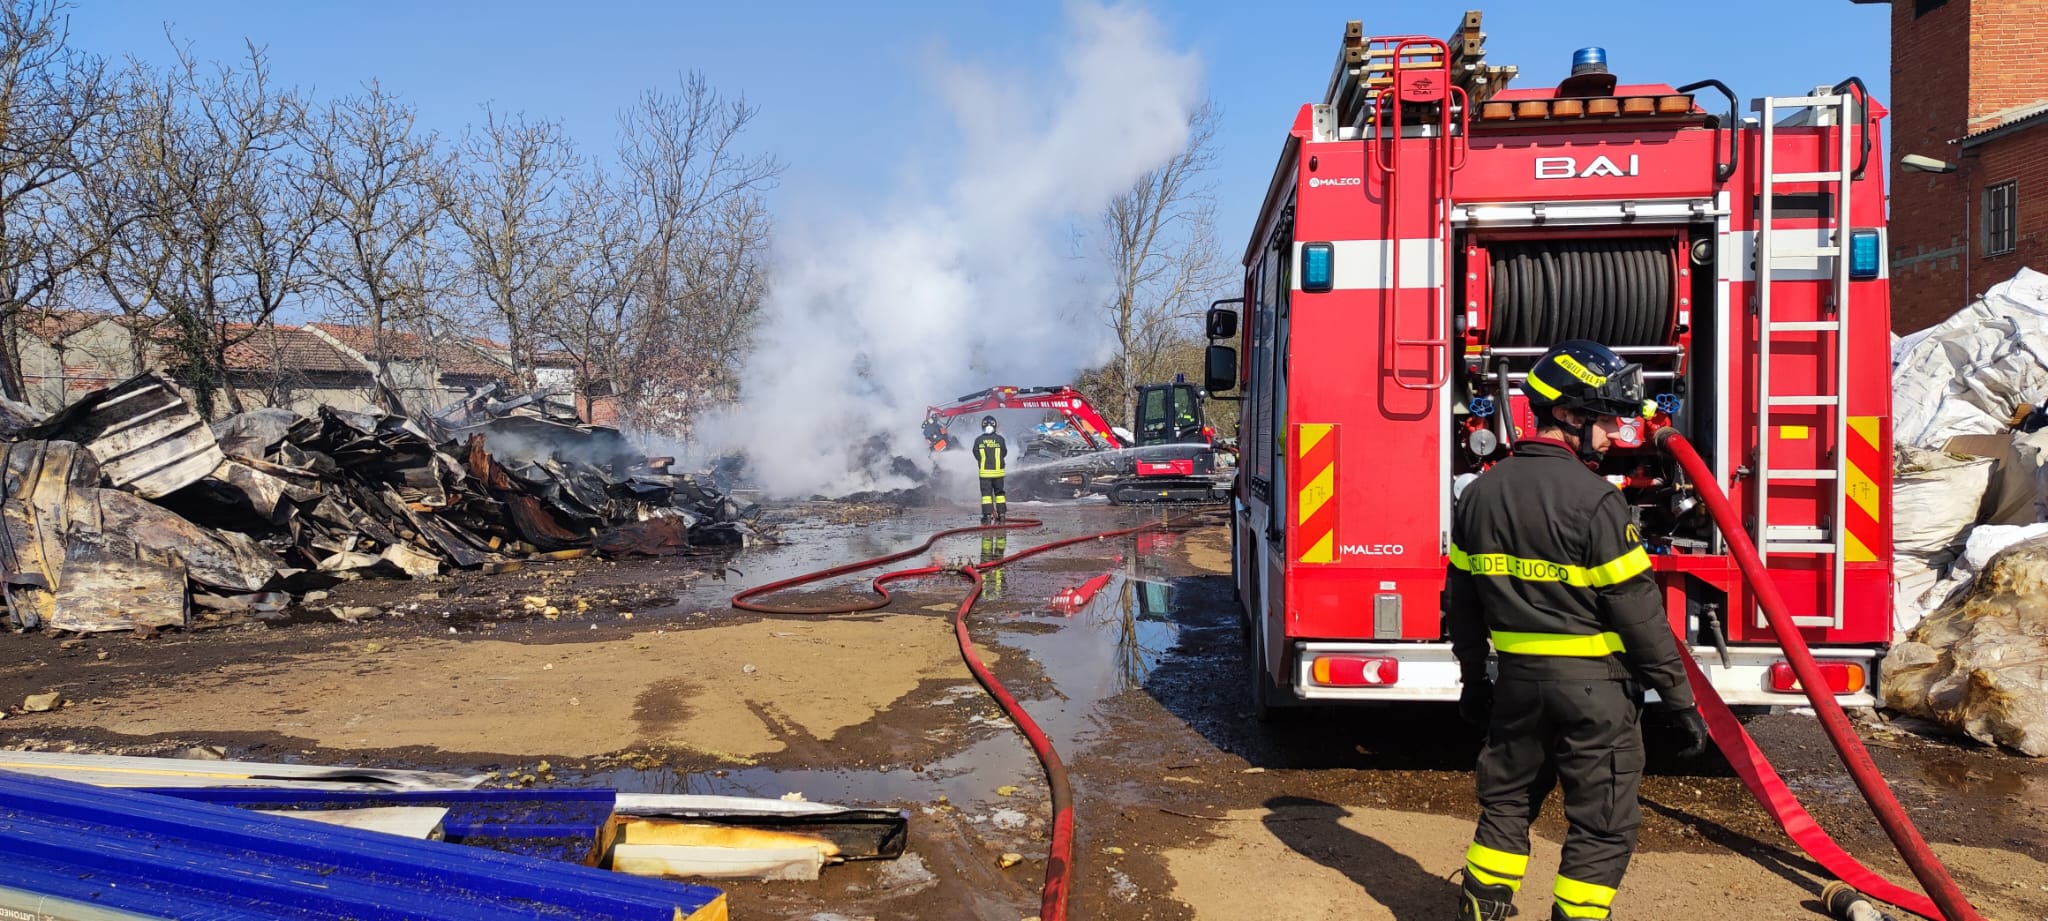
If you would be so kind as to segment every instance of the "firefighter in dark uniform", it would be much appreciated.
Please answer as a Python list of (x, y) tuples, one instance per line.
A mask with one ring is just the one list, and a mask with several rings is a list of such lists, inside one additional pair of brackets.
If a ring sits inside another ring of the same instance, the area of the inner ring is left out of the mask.
[[(1635, 845), (1641, 818), (1637, 795), (1645, 755), (1638, 723), (1644, 688), (1654, 689), (1686, 737), (1685, 757), (1703, 752), (1707, 739), (1650, 564), (1620, 490), (1588, 468), (1600, 461), (1625, 417), (1646, 415), (1641, 370), (1598, 343), (1574, 339), (1557, 345), (1538, 361), (1523, 384), (1538, 430), (1515, 443), (1512, 454), (1473, 481), (1458, 501), (1451, 537), (1447, 624), (1462, 674), (1461, 715), (1488, 730), (1475, 772), (1481, 815), (1467, 857), (1458, 913), (1460, 921), (1499, 921), (1507, 917), (1530, 860), (1529, 827), (1552, 787), (1561, 783), (1569, 827), (1553, 892), (1552, 919), (1606, 919)], [(1487, 675), (1489, 640), (1498, 660), (1498, 686)]]
[(1004, 523), (1006, 516), (1006, 500), (1004, 492), (1004, 481), (1008, 449), (1006, 440), (999, 435), (996, 421), (993, 416), (985, 416), (981, 421), (982, 434), (975, 439), (971, 447), (978, 467), (982, 511), (981, 524)]

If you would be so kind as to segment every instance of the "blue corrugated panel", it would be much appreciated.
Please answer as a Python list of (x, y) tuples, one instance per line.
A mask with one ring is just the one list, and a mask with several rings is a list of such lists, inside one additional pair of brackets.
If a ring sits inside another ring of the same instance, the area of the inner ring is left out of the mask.
[(0, 770), (0, 886), (176, 921), (255, 921), (259, 919), (355, 919), (359, 921), (501, 921), (506, 918), (641, 921), (724, 921), (724, 896), (718, 889), (614, 874), (603, 870), (439, 842), (420, 841), (129, 790), (102, 788)]
[(249, 809), (298, 811), (386, 807), (439, 807), (449, 809), (443, 825), (446, 841), (553, 860), (588, 863), (597, 848), (599, 832), (612, 815), (617, 793), (609, 789), (511, 789), (436, 791), (351, 792), (318, 790), (227, 787), (219, 788), (167, 788), (146, 791), (179, 798)]

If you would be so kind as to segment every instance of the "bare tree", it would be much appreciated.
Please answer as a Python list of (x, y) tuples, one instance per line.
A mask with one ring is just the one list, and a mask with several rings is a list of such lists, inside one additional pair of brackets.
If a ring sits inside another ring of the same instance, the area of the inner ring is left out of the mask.
[(202, 413), (211, 414), (221, 393), (230, 411), (243, 409), (227, 368), (227, 352), (266, 328), (278, 309), (308, 285), (307, 259), (320, 205), (292, 155), (304, 112), (296, 94), (273, 86), (263, 51), (252, 46), (239, 66), (203, 66), (180, 46), (173, 66), (160, 72), (135, 62), (128, 70), (123, 105), (107, 166), (83, 179), (104, 244), (94, 265), (106, 295), (134, 319), (148, 309), (162, 315), (168, 363), (190, 389)]
[(464, 263), (460, 273), (465, 287), (505, 335), (514, 372), (524, 388), (535, 385), (533, 372), (539, 336), (568, 295), (576, 259), (575, 212), (569, 205), (567, 187), (581, 166), (580, 158), (559, 123), (503, 115), (487, 109), (484, 125), (463, 135), (444, 173), (443, 204), (464, 245)]
[(760, 198), (779, 176), (783, 166), (770, 155), (748, 155), (738, 150), (738, 140), (759, 110), (743, 100), (725, 100), (699, 73), (683, 78), (675, 94), (650, 89), (622, 115), (618, 184), (635, 237), (630, 302), (620, 331), (630, 344), (628, 360), (613, 370), (611, 380), (623, 414), (639, 426), (686, 430), (692, 415), (705, 404), (732, 392), (738, 357), (746, 351), (761, 303), (761, 258), (770, 225)]
[(629, 209), (622, 195), (603, 170), (591, 169), (578, 176), (571, 184), (569, 206), (572, 261), (562, 291), (551, 312), (543, 318), (545, 337), (573, 361), (577, 394), (588, 406), (615, 395), (616, 381), (629, 372), (633, 349), (625, 340), (625, 333), (632, 327), (634, 254), (638, 245), (628, 218)]
[(398, 327), (425, 325), (438, 258), (446, 254), (430, 237), (443, 217), (437, 186), (433, 135), (416, 130), (415, 111), (373, 81), (362, 94), (329, 103), (314, 120), (306, 140), (309, 172), (326, 205), (324, 226), (313, 259), (326, 291), (347, 316), (367, 327), (371, 361), (386, 407), (396, 411), (397, 384), (390, 375), (391, 340)]
[(1207, 104), (1190, 114), (1188, 140), (1180, 152), (1163, 164), (1143, 175), (1104, 209), (1105, 248), (1113, 286), (1103, 318), (1115, 337), (1116, 353), (1100, 378), (1104, 404), (1121, 408), (1121, 423), (1130, 424), (1135, 416), (1135, 387), (1159, 378), (1175, 348), (1196, 337), (1194, 326), (1212, 293), (1228, 284), (1232, 275), (1219, 256), (1215, 226), (1215, 201), (1205, 176), (1214, 164), (1215, 111)]
[(706, 229), (697, 244), (684, 253), (683, 275), (693, 281), (678, 302), (677, 311), (682, 327), (690, 332), (691, 362), (685, 365), (705, 402), (726, 402), (738, 396), (738, 373), (752, 345), (766, 291), (766, 275), (763, 259), (771, 228), (766, 204), (759, 195), (741, 195), (729, 197), (706, 215)]
[(68, 224), (67, 200), (77, 192), (72, 181), (91, 164), (78, 143), (80, 136), (108, 114), (115, 99), (104, 61), (70, 48), (62, 0), (10, 0), (0, 12), (0, 391), (13, 400), (23, 398), (22, 370), (19, 363), (17, 320), (24, 311), (46, 308), (92, 247), (78, 245), (78, 236)]

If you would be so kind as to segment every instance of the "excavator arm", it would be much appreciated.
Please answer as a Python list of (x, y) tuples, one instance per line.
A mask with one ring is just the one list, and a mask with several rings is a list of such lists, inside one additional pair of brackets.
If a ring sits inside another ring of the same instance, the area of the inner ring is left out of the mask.
[[(945, 433), (952, 419), (1002, 410), (1040, 410), (1057, 412), (1095, 450), (1110, 450), (1125, 446), (1106, 420), (1078, 390), (1067, 386), (1026, 388), (998, 386), (961, 397), (950, 403), (928, 407), (926, 418), (926, 438), (936, 446), (951, 438)], [(934, 440), (933, 425), (939, 432), (938, 440)]]

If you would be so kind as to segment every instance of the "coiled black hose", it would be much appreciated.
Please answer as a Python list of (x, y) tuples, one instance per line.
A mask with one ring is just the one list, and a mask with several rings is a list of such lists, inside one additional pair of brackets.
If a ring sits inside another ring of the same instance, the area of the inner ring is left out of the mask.
[(1584, 239), (1580, 240), (1499, 242), (1488, 245), (1491, 258), (1491, 345), (1547, 347), (1563, 339), (1587, 338), (1612, 346), (1666, 345), (1674, 325), (1675, 294), (1670, 241), (1662, 239)]

